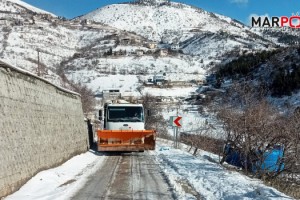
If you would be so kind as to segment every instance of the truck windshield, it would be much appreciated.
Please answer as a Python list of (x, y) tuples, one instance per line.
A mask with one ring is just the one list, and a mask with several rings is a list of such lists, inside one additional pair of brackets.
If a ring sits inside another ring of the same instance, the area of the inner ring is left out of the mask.
[(143, 122), (144, 120), (143, 108), (141, 107), (108, 107), (108, 119), (107, 117), (108, 122)]

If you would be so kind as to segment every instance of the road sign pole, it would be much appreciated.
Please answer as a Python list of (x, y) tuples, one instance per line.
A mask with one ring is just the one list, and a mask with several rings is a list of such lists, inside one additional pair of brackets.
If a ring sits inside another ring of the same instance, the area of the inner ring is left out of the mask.
[[(178, 130), (178, 126), (177, 129), (177, 136), (178, 142), (180, 142), (180, 132)], [(178, 144), (178, 149), (179, 147), (179, 143)]]
[(174, 125), (173, 127), (173, 136), (174, 148), (176, 148), (176, 131)]
[(178, 148), (178, 129), (179, 128), (175, 127), (176, 139), (176, 144), (175, 148)]
[(176, 127), (176, 135), (177, 147), (175, 148), (179, 148), (179, 136), (178, 127)]
[(178, 132), (179, 128), (177, 127), (176, 126), (177, 132), (177, 148), (179, 148), (179, 130)]
[(175, 146), (173, 147), (177, 148), (177, 138), (176, 127), (174, 127), (174, 132)]

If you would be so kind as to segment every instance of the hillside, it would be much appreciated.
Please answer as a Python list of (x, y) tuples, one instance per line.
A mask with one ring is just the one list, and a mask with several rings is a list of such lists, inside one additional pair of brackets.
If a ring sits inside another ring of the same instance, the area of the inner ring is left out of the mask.
[(159, 5), (129, 4), (115, 4), (103, 7), (79, 18), (89, 19), (100, 22), (129, 31), (135, 32), (155, 41), (161, 41), (170, 43), (174, 40), (184, 41), (193, 36), (199, 31), (216, 33), (221, 30), (232, 34), (240, 35), (246, 38), (247, 34), (245, 32), (248, 28), (242, 24), (228, 17), (223, 16), (208, 12), (199, 8), (192, 7), (184, 4), (171, 2), (173, 3)]
[(0, 59), (5, 62), (10, 64), (32, 72), (36, 74), (40, 74), (45, 78), (57, 84), (62, 85), (59, 75), (62, 73), (61, 68), (62, 62), (71, 58), (75, 55), (80, 55), (82, 51), (91, 48), (91, 45), (97, 44), (100, 49), (98, 54), (109, 50), (110, 37), (115, 35), (117, 39), (128, 33), (99, 23), (90, 25), (83, 21), (69, 21), (40, 10), (29, 5), (21, 1), (13, 0), (15, 1), (0, 1), (0, 22), (1, 26), (0, 37)]
[(180, 48), (187, 54), (200, 55), (204, 54), (209, 55), (208, 51), (214, 51), (213, 57), (215, 58), (222, 55), (224, 52), (241, 49), (264, 49), (275, 45), (273, 42), (266, 40), (259, 34), (252, 32), (249, 27), (233, 19), (198, 8), (179, 3), (171, 3), (151, 4), (138, 3), (116, 4), (106, 6), (80, 17), (80, 19), (87, 19), (102, 23), (141, 35), (149, 39), (166, 45), (179, 44)]
[(224, 65), (218, 66), (216, 72), (217, 78), (222, 84), (219, 86), (226, 86), (228, 90), (231, 88), (230, 83), (229, 88), (227, 82), (236, 83), (245, 83), (264, 95), (276, 106), (284, 110), (293, 110), (300, 106), (300, 51), (299, 47), (290, 47), (286, 48), (282, 48), (268, 52), (262, 52), (254, 54), (246, 54), (235, 60)]
[[(125, 91), (137, 92), (145, 80), (157, 73), (166, 72), (168, 80), (177, 82), (194, 83), (204, 80), (209, 70), (220, 63), (226, 63), (243, 54), (254, 53), (263, 50), (274, 50), (278, 45), (278, 38), (282, 38), (276, 31), (268, 32), (268, 37), (264, 38), (267, 33), (262, 30), (252, 29), (233, 19), (197, 8), (183, 4), (166, 1), (160, 1), (155, 4), (145, 1), (134, 3), (116, 4), (107, 6), (73, 20), (67, 20), (33, 7), (21, 1), (15, 0), (7, 1), (0, 1), (1, 24), (0, 41), (0, 59), (10, 64), (30, 71), (60, 85), (65, 85), (61, 77), (85, 83), (97, 93), (106, 88), (113, 87), (120, 87)], [(293, 34), (297, 39), (297, 33), (287, 31), (286, 34)], [(119, 81), (108, 83), (111, 78)]]

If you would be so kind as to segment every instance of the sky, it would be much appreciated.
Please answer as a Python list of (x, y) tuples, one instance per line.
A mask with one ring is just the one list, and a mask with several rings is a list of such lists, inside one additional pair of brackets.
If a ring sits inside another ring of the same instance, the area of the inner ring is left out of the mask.
[[(292, 16), (293, 14), (300, 13), (300, 0), (171, 0), (174, 1), (179, 2), (195, 6), (211, 12), (213, 12), (227, 16), (238, 20), (244, 23), (248, 23), (249, 17), (253, 15), (257, 15), (259, 16), (263, 15), (274, 16)], [(125, 2), (129, 0), (22, 0), (34, 6), (42, 9), (52, 13), (56, 15), (65, 17), (69, 19), (85, 14), (99, 8), (111, 4)]]

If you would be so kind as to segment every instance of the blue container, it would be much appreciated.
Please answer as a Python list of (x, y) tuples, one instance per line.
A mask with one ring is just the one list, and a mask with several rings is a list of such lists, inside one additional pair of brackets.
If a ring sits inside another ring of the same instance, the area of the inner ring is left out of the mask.
[(239, 167), (243, 167), (242, 164), (241, 160), (241, 156), (238, 150), (237, 150), (233, 148), (232, 148), (230, 144), (226, 144), (224, 148), (225, 153), (226, 157), (225, 161), (229, 164), (235, 166)]
[(284, 152), (284, 147), (280, 145), (275, 145), (274, 148), (263, 153), (263, 161), (260, 165), (260, 162), (257, 162), (256, 166), (259, 166), (260, 170), (267, 172), (275, 172), (273, 173), (279, 172), (284, 170), (284, 164), (283, 160)]
[(284, 165), (283, 159), (284, 153), (284, 147), (281, 145), (277, 145), (272, 148), (272, 149), (265, 151), (261, 156), (262, 152), (257, 151), (258, 158), (262, 157), (262, 161), (259, 160), (253, 163), (254, 162), (247, 161), (243, 159), (243, 157), (240, 152), (236, 149), (232, 148), (230, 144), (226, 144), (224, 148), (224, 150), (226, 157), (225, 161), (230, 164), (239, 167), (245, 168), (245, 162), (249, 163), (248, 167), (254, 173), (258, 171), (257, 169), (258, 169), (263, 172), (270, 173), (276, 173), (284, 170)]

